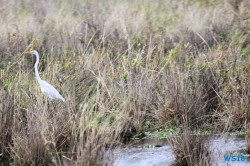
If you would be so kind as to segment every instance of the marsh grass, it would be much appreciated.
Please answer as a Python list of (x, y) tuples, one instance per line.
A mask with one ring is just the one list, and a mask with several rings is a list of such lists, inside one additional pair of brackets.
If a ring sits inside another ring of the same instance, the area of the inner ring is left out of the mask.
[(172, 146), (175, 157), (175, 161), (176, 162), (171, 165), (180, 166), (187, 166), (192, 165), (196, 166), (200, 165), (209, 166), (213, 164), (212, 154), (210, 150), (209, 151), (209, 146), (208, 137), (206, 136), (193, 135), (188, 128), (185, 128), (184, 133), (179, 136), (174, 138), (170, 138), (169, 141)]
[[(200, 147), (197, 152), (205, 152), (199, 154), (207, 156), (208, 152), (204, 149), (204, 139), (192, 136), (191, 131), (199, 129), (205, 129), (211, 125), (213, 130), (220, 131), (234, 129), (247, 129), (246, 125), (242, 125), (242, 120), (247, 122), (249, 86), (248, 79), (249, 63), (249, 19), (236, 19), (234, 9), (225, 1), (195, 1), (191, 2), (184, 0), (176, 2), (170, 1), (108, 1), (66, 1), (31, 2), (11, 0), (3, 0), (1, 9), (0, 34), (0, 87), (0, 162), (5, 164), (26, 165), (95, 165), (112, 164), (112, 149), (118, 147), (121, 143), (129, 140), (133, 135), (144, 132), (146, 121), (150, 129), (154, 129), (160, 126), (168, 125), (183, 128), (183, 137), (180, 142), (184, 156), (191, 152), (184, 149), (194, 145), (188, 142), (194, 138)], [(39, 70), (42, 78), (56, 87), (66, 99), (65, 103), (49, 102), (42, 94), (34, 77), (34, 58), (21, 55), (23, 51), (29, 49), (36, 49), (40, 54), (40, 63)], [(246, 1), (242, 1), (237, 10), (237, 15), (250, 13), (245, 9), (250, 4)], [(188, 159), (188, 163), (195, 158), (197, 165), (202, 157), (196, 155)], [(188, 131), (185, 131), (184, 124), (188, 124)]]

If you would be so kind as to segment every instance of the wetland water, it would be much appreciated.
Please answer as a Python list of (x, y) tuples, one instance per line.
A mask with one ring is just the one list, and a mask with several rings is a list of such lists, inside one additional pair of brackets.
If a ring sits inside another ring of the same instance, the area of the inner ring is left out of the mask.
[[(171, 147), (165, 139), (160, 141), (156, 140), (144, 140), (139, 143), (131, 147), (119, 150), (116, 154), (116, 158), (114, 164), (116, 166), (146, 166), (144, 165), (151, 166), (163, 166), (171, 165), (174, 161), (174, 155)], [(243, 157), (242, 159), (240, 155), (234, 153), (233, 155), (236, 161), (228, 161), (230, 162), (225, 161), (225, 154), (227, 160), (232, 160), (231, 155), (230, 157), (231, 152), (237, 151), (245, 149), (245, 138), (226, 137), (228, 138), (223, 137), (219, 137), (211, 139), (210, 147), (213, 153), (213, 160), (215, 166), (228, 166), (226, 165), (235, 166), (250, 166), (250, 160)], [(155, 147), (152, 145), (161, 145), (161, 147)]]

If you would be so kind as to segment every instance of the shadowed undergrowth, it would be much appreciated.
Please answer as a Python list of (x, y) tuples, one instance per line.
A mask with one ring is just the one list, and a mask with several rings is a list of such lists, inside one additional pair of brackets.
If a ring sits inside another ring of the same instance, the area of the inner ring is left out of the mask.
[[(113, 157), (112, 150), (130, 139), (133, 135), (173, 126), (181, 128), (184, 137), (173, 143), (173, 147), (177, 147), (177, 163), (185, 162), (189, 165), (195, 160), (198, 165), (204, 161), (198, 160), (203, 156), (195, 155), (184, 161), (182, 157), (191, 153), (186, 148), (193, 148), (194, 144), (189, 144), (190, 140), (195, 140), (204, 153), (195, 152), (201, 155), (210, 156), (204, 145), (205, 140), (191, 135), (191, 131), (206, 130), (217, 132), (232, 130), (245, 130), (249, 121), (249, 41), (249, 20), (240, 16), (249, 16), (249, 1), (243, 1), (238, 4), (225, 1), (220, 2), (200, 0), (190, 1), (182, 0), (177, 2), (169, 1), (143, 1), (139, 0), (126, 2), (112, 0), (108, 2), (96, 1), (66, 1), (31, 2), (11, 0), (3, 0), (1, 9), (0, 42), (0, 163), (20, 165), (95, 165), (112, 164)], [(66, 99), (66, 103), (61, 103), (48, 101), (42, 94), (34, 77), (34, 58), (21, 55), (23, 51), (28, 49), (36, 49), (40, 54), (40, 60), (39, 71), (42, 78), (56, 87)], [(184, 130), (187, 123), (189, 131)]]

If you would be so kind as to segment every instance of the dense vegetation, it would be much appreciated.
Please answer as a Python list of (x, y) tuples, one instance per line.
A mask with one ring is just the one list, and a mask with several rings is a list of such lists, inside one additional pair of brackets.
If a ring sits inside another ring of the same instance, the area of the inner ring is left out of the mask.
[[(112, 150), (136, 135), (142, 136), (153, 131), (176, 129), (191, 142), (196, 139), (204, 149), (202, 139), (190, 137), (192, 132), (199, 132), (208, 131), (212, 133), (218, 133), (226, 131), (247, 131), (249, 127), (250, 113), (250, 36), (249, 32), (250, 2), (246, 0), (190, 0), (168, 1), (133, 0), (126, 1), (118, 0), (103, 1), (93, 0), (78, 0), (74, 1), (64, 0), (35, 1), (17, 0), (1, 0), (0, 17), (0, 120), (0, 163), (20, 165), (101, 165), (105, 163), (112, 164)], [(47, 101), (34, 78), (34, 58), (22, 55), (23, 51), (33, 49), (39, 51), (41, 60), (39, 69), (41, 77), (56, 87), (66, 99), (65, 103)], [(176, 146), (177, 159), (188, 145)], [(205, 150), (197, 157), (209, 156), (209, 152)], [(182, 142), (171, 140), (174, 145)], [(183, 163), (190, 165), (191, 159)], [(201, 161), (194, 161), (200, 165)]]

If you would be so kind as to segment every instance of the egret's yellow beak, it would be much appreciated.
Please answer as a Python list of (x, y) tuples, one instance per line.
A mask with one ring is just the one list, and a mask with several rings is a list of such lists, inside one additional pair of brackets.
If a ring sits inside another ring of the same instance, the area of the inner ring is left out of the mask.
[(23, 54), (33, 54), (33, 51), (24, 51)]

